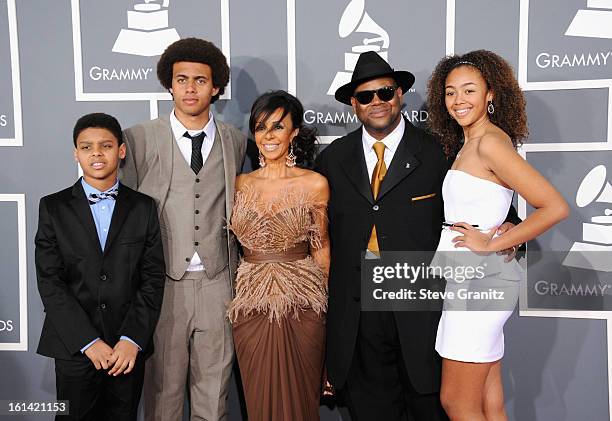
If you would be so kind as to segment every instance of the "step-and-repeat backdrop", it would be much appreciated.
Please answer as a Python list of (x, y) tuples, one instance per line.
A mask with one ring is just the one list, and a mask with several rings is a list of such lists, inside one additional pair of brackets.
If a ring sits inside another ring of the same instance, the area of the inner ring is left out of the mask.
[[(531, 243), (528, 250), (558, 252), (559, 263), (545, 268), (547, 275), (521, 302), (521, 309), (506, 325), (506, 354), (503, 365), (507, 410), (511, 420), (610, 420), (611, 355), (608, 283), (612, 270), (611, 258), (590, 259), (595, 255), (612, 256), (612, 0), (332, 0), (26, 0), (0, 0), (0, 374), (0, 399), (46, 401), (54, 398), (53, 361), (35, 354), (44, 314), (36, 286), (33, 239), (37, 226), (37, 207), (40, 197), (75, 182), (78, 170), (72, 156), (71, 130), (75, 120), (84, 113), (102, 111), (115, 115), (125, 127), (171, 111), (170, 97), (159, 85), (154, 67), (165, 46), (182, 37), (195, 36), (213, 41), (226, 54), (232, 70), (231, 84), (214, 108), (217, 117), (246, 131), (249, 108), (256, 97), (267, 90), (282, 88), (294, 93), (305, 103), (305, 122), (318, 128), (323, 145), (359, 126), (351, 109), (333, 100), (335, 89), (349, 80), (360, 52), (376, 51), (397, 69), (411, 70), (417, 81), (405, 98), (404, 115), (414, 123), (424, 127), (428, 117), (424, 104), (426, 82), (436, 62), (445, 55), (483, 48), (493, 50), (509, 60), (526, 95), (531, 135), (519, 152), (560, 190), (572, 207), (571, 218)], [(577, 290), (567, 283), (580, 277), (594, 279), (598, 288)], [(323, 420), (349, 419), (345, 412), (322, 407)], [(242, 420), (234, 390), (230, 420)], [(523, 218), (532, 210), (520, 197), (516, 204)], [(562, 296), (568, 301), (551, 300)]]

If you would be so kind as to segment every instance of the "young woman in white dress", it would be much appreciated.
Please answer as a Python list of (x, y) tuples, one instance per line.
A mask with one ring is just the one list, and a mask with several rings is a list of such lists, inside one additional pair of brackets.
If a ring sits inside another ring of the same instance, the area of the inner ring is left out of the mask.
[[(480, 253), (493, 253), (516, 247), (536, 237), (568, 216), (569, 209), (564, 199), (550, 183), (517, 153), (516, 147), (528, 134), (524, 98), (510, 66), (504, 59), (489, 51), (479, 50), (460, 56), (446, 57), (439, 62), (428, 83), (428, 106), (430, 127), (439, 137), (450, 160), (456, 158), (444, 181), (445, 220), (452, 222), (454, 226), (444, 229), (438, 250), (469, 250)], [(504, 350), (503, 326), (512, 311), (443, 311), (438, 330), (436, 349), (443, 358), (441, 402), (452, 421), (506, 421), (500, 363)], [(495, 236), (498, 227), (505, 219), (514, 191), (521, 195), (535, 210), (522, 222), (500, 236)]]

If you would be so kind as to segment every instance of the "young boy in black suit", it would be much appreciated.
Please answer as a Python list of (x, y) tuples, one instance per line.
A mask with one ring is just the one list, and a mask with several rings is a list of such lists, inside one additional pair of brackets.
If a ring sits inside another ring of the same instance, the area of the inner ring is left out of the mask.
[(35, 256), (38, 287), (46, 314), (38, 349), (38, 353), (55, 359), (57, 400), (69, 400), (70, 417), (58, 416), (58, 419), (83, 420), (135, 420), (143, 383), (144, 361), (153, 351), (152, 336), (161, 308), (165, 276), (165, 270), (157, 211), (154, 200), (119, 183), (117, 178), (118, 166), (125, 153), (121, 127), (114, 117), (100, 112), (82, 116), (73, 129), (74, 155), (83, 170), (83, 177), (72, 186), (41, 199)]

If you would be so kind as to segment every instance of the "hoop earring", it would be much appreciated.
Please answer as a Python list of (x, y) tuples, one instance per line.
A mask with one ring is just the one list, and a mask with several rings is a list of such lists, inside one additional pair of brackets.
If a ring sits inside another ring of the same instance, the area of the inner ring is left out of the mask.
[(287, 167), (291, 168), (296, 166), (296, 160), (297, 158), (293, 151), (293, 143), (291, 143), (289, 153), (286, 157), (286, 161), (285, 163)]
[(259, 157), (258, 155), (259, 163), (260, 168), (266, 167), (265, 158), (261, 152), (260, 150), (259, 153)]
[(489, 101), (487, 108), (487, 111), (489, 115), (493, 115), (495, 111), (495, 108), (492, 101)]

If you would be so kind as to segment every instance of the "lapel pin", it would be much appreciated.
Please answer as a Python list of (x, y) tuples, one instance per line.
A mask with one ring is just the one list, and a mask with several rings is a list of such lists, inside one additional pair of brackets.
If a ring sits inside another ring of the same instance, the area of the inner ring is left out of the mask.
[(410, 168), (410, 163), (406, 163), (406, 164), (405, 168), (408, 169)]

